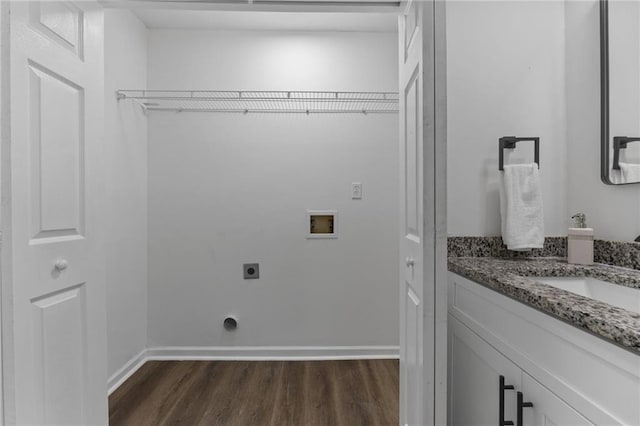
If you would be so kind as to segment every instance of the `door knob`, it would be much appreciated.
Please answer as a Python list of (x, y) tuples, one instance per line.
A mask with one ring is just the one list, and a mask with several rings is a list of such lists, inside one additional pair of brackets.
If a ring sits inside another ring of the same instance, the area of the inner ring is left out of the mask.
[(57, 271), (62, 271), (68, 268), (68, 264), (67, 260), (63, 259), (59, 259), (55, 262), (54, 266)]
[(413, 267), (415, 263), (415, 260), (413, 258), (407, 257), (405, 260), (407, 268), (408, 267)]

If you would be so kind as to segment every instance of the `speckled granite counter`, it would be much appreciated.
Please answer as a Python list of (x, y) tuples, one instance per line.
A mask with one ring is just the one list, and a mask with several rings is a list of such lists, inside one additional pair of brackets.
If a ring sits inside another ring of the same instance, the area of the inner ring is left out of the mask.
[(535, 281), (535, 277), (561, 276), (566, 277), (579, 277), (586, 276), (635, 288), (640, 292), (640, 270), (629, 269), (601, 264), (590, 266), (569, 265), (563, 258), (528, 258), (511, 259), (488, 257), (449, 257), (448, 264), (449, 270), (567, 322), (577, 327), (614, 342), (640, 355), (640, 314), (616, 307), (541, 283)]

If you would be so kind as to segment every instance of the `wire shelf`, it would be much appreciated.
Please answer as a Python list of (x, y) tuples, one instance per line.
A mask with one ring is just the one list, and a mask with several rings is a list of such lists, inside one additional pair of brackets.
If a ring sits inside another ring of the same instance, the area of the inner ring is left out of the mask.
[(399, 94), (395, 92), (335, 92), (303, 91), (173, 91), (151, 90), (118, 90), (116, 94), (118, 100), (132, 99), (140, 103), (146, 111), (209, 112), (226, 112), (247, 113), (251, 112), (274, 113), (397, 113), (399, 109)]

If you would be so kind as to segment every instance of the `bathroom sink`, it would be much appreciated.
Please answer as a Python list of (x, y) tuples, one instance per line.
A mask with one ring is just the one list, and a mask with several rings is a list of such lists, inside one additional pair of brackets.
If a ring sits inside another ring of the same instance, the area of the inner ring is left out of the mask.
[(599, 280), (589, 277), (532, 277), (537, 281), (554, 287), (590, 298), (618, 307), (640, 314), (640, 289), (632, 288)]

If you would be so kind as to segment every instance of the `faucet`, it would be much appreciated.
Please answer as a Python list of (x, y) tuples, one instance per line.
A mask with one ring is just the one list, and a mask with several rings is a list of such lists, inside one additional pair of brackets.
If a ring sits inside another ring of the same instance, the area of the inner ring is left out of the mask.
[(576, 229), (577, 228), (586, 228), (586, 215), (583, 213), (577, 213), (570, 217), (574, 221)]

